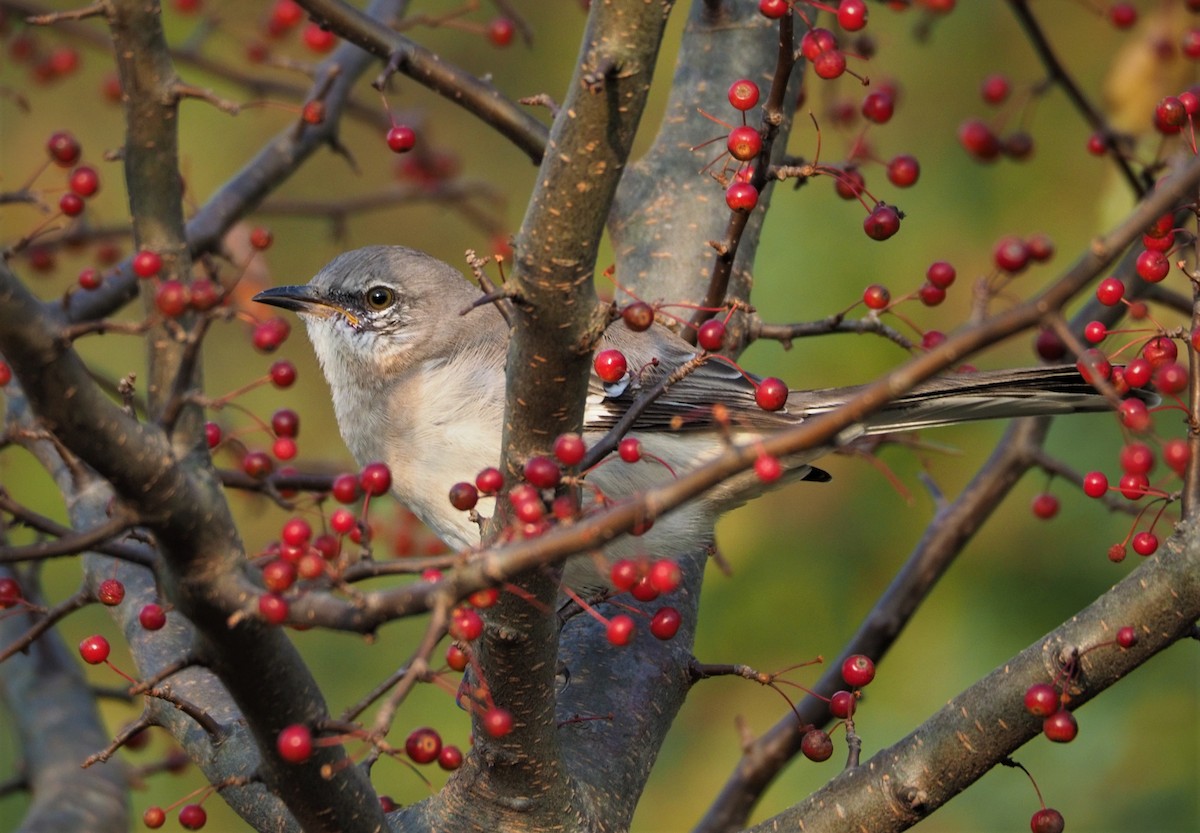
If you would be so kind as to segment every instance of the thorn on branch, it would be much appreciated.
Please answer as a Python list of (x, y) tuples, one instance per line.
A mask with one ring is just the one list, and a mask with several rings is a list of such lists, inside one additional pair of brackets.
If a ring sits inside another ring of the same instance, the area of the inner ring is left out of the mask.
[(378, 76), (371, 82), (371, 86), (378, 91), (383, 92), (387, 90), (391, 77), (399, 72), (401, 66), (408, 56), (405, 50), (397, 49), (389, 54), (388, 59), (384, 68)]

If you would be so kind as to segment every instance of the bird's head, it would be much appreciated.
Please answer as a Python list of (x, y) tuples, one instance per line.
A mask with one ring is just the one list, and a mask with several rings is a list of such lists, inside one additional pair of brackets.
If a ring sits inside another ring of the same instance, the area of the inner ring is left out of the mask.
[(273, 287), (257, 294), (254, 300), (297, 312), (303, 321), (322, 367), (332, 386), (348, 383), (367, 386), (385, 381), (429, 356), (434, 356), (446, 335), (446, 321), (456, 319), (460, 308), (478, 293), (456, 269), (419, 251), (397, 246), (375, 246), (349, 251), (332, 260), (306, 285)]

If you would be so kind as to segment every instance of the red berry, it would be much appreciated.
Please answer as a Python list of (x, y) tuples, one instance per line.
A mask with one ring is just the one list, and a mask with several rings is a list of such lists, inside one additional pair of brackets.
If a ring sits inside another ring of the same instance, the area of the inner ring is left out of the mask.
[(422, 727), (410, 733), (405, 742), (405, 752), (416, 764), (428, 764), (437, 760), (442, 750), (442, 741), (438, 732), (430, 727)]
[(1104, 340), (1108, 334), (1106, 326), (1101, 321), (1092, 321), (1087, 324), (1084, 329), (1084, 337), (1089, 343), (1096, 344)]
[(981, 96), (986, 103), (996, 105), (1006, 100), (1011, 92), (1011, 84), (1008, 78), (1002, 74), (993, 74), (985, 78), (980, 87)]
[(148, 603), (143, 607), (139, 613), (139, 622), (144, 629), (151, 631), (155, 631), (160, 629), (166, 624), (166, 613), (160, 605), (153, 603)]
[(513, 729), (513, 719), (511, 713), (500, 707), (494, 706), (484, 712), (481, 720), (484, 730), (493, 737), (498, 738), (506, 735)]
[(337, 38), (331, 31), (323, 28), (315, 22), (311, 22), (305, 27), (302, 38), (306, 46), (314, 52), (321, 54), (331, 51), (336, 44)]
[(759, 10), (762, 15), (770, 19), (776, 19), (781, 18), (790, 11), (790, 6), (788, 0), (760, 0), (759, 5)]
[(754, 467), (756, 475), (760, 482), (769, 483), (776, 481), (782, 476), (782, 465), (776, 457), (765, 454), (761, 454), (756, 458)]
[(649, 575), (642, 575), (634, 582), (629, 591), (632, 596), (639, 601), (645, 602), (649, 602), (658, 598), (659, 592), (650, 580)]
[(47, 150), (55, 164), (63, 168), (69, 168), (76, 164), (81, 156), (81, 146), (71, 133), (60, 131), (52, 134), (47, 142)]
[(894, 100), (890, 94), (880, 91), (876, 91), (867, 95), (863, 102), (861, 110), (864, 117), (869, 121), (879, 124), (883, 124), (889, 121), (894, 113)]
[(669, 559), (660, 559), (651, 566), (648, 576), (651, 585), (660, 593), (670, 593), (677, 589), (682, 579), (682, 573), (677, 563)]
[(69, 192), (62, 195), (59, 202), (59, 209), (63, 215), (70, 217), (75, 217), (83, 212), (85, 205), (83, 198), (74, 192)]
[(1172, 362), (1161, 365), (1154, 374), (1154, 384), (1160, 393), (1169, 395), (1180, 394), (1188, 385), (1188, 370), (1176, 362)]
[(1112, 371), (1111, 365), (1103, 353), (1095, 349), (1090, 349), (1085, 351), (1076, 363), (1076, 367), (1085, 381), (1094, 384), (1097, 379), (1108, 379)]
[(727, 140), (727, 149), (734, 158), (740, 161), (749, 161), (758, 155), (762, 147), (762, 137), (758, 130), (749, 126), (741, 126), (733, 129), (729, 134)]
[(1135, 268), (1137, 273), (1142, 279), (1152, 283), (1160, 282), (1166, 277), (1170, 269), (1169, 261), (1163, 252), (1148, 249), (1141, 252), (1137, 258)]
[(1066, 743), (1071, 741), (1077, 736), (1078, 730), (1077, 722), (1072, 713), (1061, 708), (1046, 718), (1043, 723), (1043, 732), (1049, 740), (1059, 743)]
[(1047, 493), (1042, 493), (1035, 496), (1032, 505), (1032, 510), (1035, 516), (1045, 520), (1050, 519), (1057, 515), (1059, 508), (1059, 501), (1054, 495)]
[(655, 315), (654, 309), (648, 304), (638, 301), (626, 307), (621, 314), (625, 325), (634, 332), (642, 332), (650, 328), (654, 321)]
[(308, 727), (301, 724), (292, 724), (281, 730), (277, 738), (277, 748), (281, 758), (288, 763), (297, 764), (303, 763), (311, 757), (314, 747), (312, 734)]
[(1119, 646), (1126, 649), (1133, 647), (1137, 643), (1138, 639), (1136, 630), (1130, 626), (1124, 626), (1118, 629), (1116, 640)]
[(621, 351), (614, 349), (605, 349), (596, 354), (594, 361), (594, 368), (598, 377), (606, 384), (614, 384), (620, 381), (625, 377), (628, 367), (626, 358)]
[(1045, 718), (1057, 711), (1060, 706), (1060, 696), (1056, 689), (1048, 683), (1037, 683), (1028, 688), (1024, 696), (1024, 707), (1032, 716)]
[(1062, 833), (1065, 827), (1065, 822), (1061, 813), (1053, 808), (1042, 808), (1034, 813), (1031, 819), (1030, 826), (1032, 833)]
[(133, 270), (138, 277), (143, 278), (149, 278), (158, 274), (162, 266), (162, 257), (156, 252), (148, 250), (142, 250), (135, 255), (132, 262)]
[(501, 472), (492, 466), (479, 472), (476, 477), (475, 484), (481, 494), (488, 495), (498, 494), (504, 488), (504, 478)]
[(181, 827), (188, 830), (197, 830), (202, 829), (205, 825), (207, 820), (207, 816), (206, 812), (200, 804), (190, 804), (182, 807), (179, 813), (178, 818)]
[(463, 754), (458, 747), (451, 745), (447, 745), (442, 747), (441, 751), (438, 757), (438, 766), (442, 769), (448, 771), (453, 771), (458, 769), (463, 764)]
[(657, 638), (664, 641), (673, 638), (676, 634), (681, 624), (681, 615), (674, 607), (663, 607), (658, 610), (651, 619), (650, 632)]
[(822, 762), (829, 759), (833, 753), (833, 744), (828, 734), (820, 729), (812, 729), (805, 733), (802, 739), (801, 750), (805, 757), (815, 762)]
[(452, 614), (448, 630), (452, 638), (464, 642), (472, 642), (483, 634), (484, 624), (482, 618), (476, 611), (465, 608), (457, 608)]
[(269, 372), (271, 382), (278, 388), (285, 389), (291, 386), (295, 382), (297, 373), (294, 364), (286, 360), (281, 360), (276, 362), (270, 367)]
[(454, 508), (464, 512), (473, 509), (477, 503), (478, 499), (478, 490), (473, 484), (465, 482), (458, 482), (452, 486), (449, 492), (449, 501)]
[(142, 819), (143, 823), (147, 828), (154, 829), (161, 828), (165, 822), (166, 818), (165, 810), (158, 806), (150, 806), (143, 813)]
[(839, 690), (832, 695), (830, 699), (830, 712), (835, 718), (844, 719), (851, 717), (854, 713), (856, 709), (857, 699), (853, 692), (845, 690)]
[(1154, 371), (1149, 361), (1140, 357), (1133, 360), (1125, 367), (1123, 377), (1127, 385), (1133, 388), (1138, 388), (1143, 387), (1150, 382)]
[(875, 665), (870, 658), (860, 654), (848, 656), (844, 661), (841, 668), (843, 678), (847, 685), (853, 688), (860, 688), (869, 684), (875, 676)]
[(1152, 368), (1156, 370), (1166, 364), (1177, 360), (1178, 354), (1178, 349), (1173, 339), (1163, 336), (1158, 336), (1149, 340), (1142, 350), (1142, 355), (1150, 364)]
[(17, 604), (22, 599), (22, 595), (20, 586), (16, 580), (10, 577), (0, 577), (0, 610), (9, 608)]
[(868, 236), (875, 240), (880, 241), (886, 240), (899, 231), (901, 216), (898, 210), (894, 207), (881, 202), (875, 206), (864, 221), (864, 229)]
[(222, 432), (221, 428), (218, 424), (211, 422), (205, 423), (205, 433), (207, 448), (212, 449), (221, 443), (222, 436)]
[(189, 306), (191, 302), (190, 292), (187, 286), (179, 280), (170, 279), (162, 282), (155, 290), (155, 306), (166, 318), (175, 318), (182, 314)]
[(299, 416), (294, 410), (285, 408), (274, 412), (271, 419), (272, 430), (277, 437), (297, 437), (299, 428)]
[(989, 162), (995, 160), (1001, 152), (1001, 146), (999, 140), (987, 124), (977, 119), (969, 119), (961, 124), (958, 131), (958, 138), (961, 145), (974, 157), (980, 161)]
[(1096, 294), (1099, 302), (1107, 306), (1114, 306), (1122, 300), (1125, 290), (1124, 284), (1117, 278), (1113, 277), (1105, 278), (1098, 286)]
[(867, 20), (867, 7), (864, 0), (842, 0), (837, 11), (837, 18), (839, 26), (847, 31), (858, 31), (865, 27)]
[(1164, 462), (1176, 473), (1181, 474), (1185, 471), (1190, 461), (1191, 452), (1186, 440), (1179, 438), (1174, 438), (1164, 443), (1162, 450)]
[(277, 593), (285, 592), (293, 585), (296, 579), (296, 569), (293, 563), (280, 558), (271, 561), (264, 565), (262, 571), (264, 586), (270, 591)]
[(390, 128), (386, 135), (386, 141), (390, 149), (396, 153), (404, 153), (412, 149), (415, 145), (416, 138), (415, 131), (410, 127), (403, 125), (398, 125)]
[(863, 291), (863, 302), (869, 309), (876, 310), (881, 310), (886, 308), (890, 302), (890, 291), (885, 287), (878, 284), (871, 284)]
[(290, 333), (290, 323), (279, 317), (272, 317), (257, 325), (253, 331), (252, 340), (255, 348), (264, 353), (272, 352), (276, 349), (286, 340)]
[(755, 392), (755, 400), (759, 407), (766, 411), (778, 411), (786, 405), (789, 392), (787, 386), (782, 380), (775, 377), (766, 377), (757, 385)]
[(849, 200), (856, 199), (865, 189), (865, 179), (857, 168), (848, 167), (837, 174), (834, 178), (834, 185), (836, 193), (844, 199)]
[(301, 118), (304, 123), (311, 125), (318, 125), (324, 123), (326, 112), (326, 107), (324, 101), (320, 100), (309, 100), (303, 106), (301, 112)]
[(1099, 498), (1106, 494), (1109, 485), (1107, 477), (1101, 472), (1097, 471), (1093, 471), (1086, 474), (1083, 479), (1082, 487), (1085, 494), (1090, 497), (1095, 498)]
[(1135, 552), (1143, 557), (1151, 555), (1158, 549), (1159, 541), (1156, 535), (1147, 531), (1134, 534), (1131, 544)]
[(1030, 254), (1027, 244), (1021, 239), (1014, 236), (1002, 237), (996, 244), (993, 253), (994, 263), (998, 269), (1014, 274), (1021, 272), (1026, 268), (1030, 259)]
[(1031, 260), (1038, 262), (1045, 262), (1051, 259), (1055, 252), (1055, 245), (1052, 239), (1044, 234), (1035, 234), (1026, 240), (1026, 245), (1029, 251)]
[(725, 197), (727, 205), (732, 211), (748, 212), (753, 210), (757, 204), (759, 195), (757, 190), (750, 182), (735, 182), (727, 188)]
[(330, 525), (334, 532), (341, 535), (347, 534), (357, 526), (357, 519), (353, 513), (343, 508), (334, 511), (330, 517)]
[(617, 646), (627, 645), (632, 640), (635, 628), (633, 620), (630, 616), (623, 614), (618, 614), (609, 621), (606, 628), (606, 637), (611, 644)]
[(107, 606), (114, 606), (119, 605), (125, 596), (125, 588), (122, 582), (116, 579), (106, 579), (100, 583), (97, 592), (97, 597), (100, 602)]
[(640, 461), (642, 454), (642, 449), (640, 441), (636, 438), (632, 437), (626, 437), (621, 440), (618, 445), (618, 454), (623, 461), (627, 463), (634, 463)]
[(526, 481), (538, 489), (551, 489), (556, 487), (561, 479), (561, 471), (558, 465), (548, 457), (540, 456), (534, 456), (527, 461), (523, 471)]
[(84, 661), (92, 665), (103, 663), (109, 656), (111, 649), (109, 642), (103, 636), (93, 635), (82, 640), (79, 645), (79, 652)]
[(269, 229), (262, 227), (256, 227), (251, 230), (249, 237), (249, 241), (252, 247), (257, 250), (266, 250), (273, 244), (273, 234)]
[(580, 435), (575, 433), (565, 433), (556, 438), (553, 447), (554, 456), (564, 465), (571, 467), (579, 464), (583, 459), (586, 453), (586, 444)]
[(1153, 469), (1155, 462), (1155, 456), (1153, 451), (1146, 443), (1132, 442), (1123, 447), (1120, 453), (1120, 462), (1123, 472), (1137, 474), (1147, 474)]
[(726, 324), (718, 319), (710, 319), (702, 324), (698, 330), (697, 343), (704, 349), (708, 351), (716, 351), (722, 348), (726, 331)]
[(352, 474), (341, 474), (334, 478), (331, 488), (331, 493), (335, 500), (343, 504), (350, 504), (358, 499), (360, 492), (358, 478)]
[(1118, 410), (1118, 415), (1123, 425), (1135, 432), (1141, 432), (1147, 430), (1151, 424), (1151, 418), (1146, 405), (1141, 399), (1128, 398), (1121, 401)]
[(887, 165), (887, 175), (890, 182), (897, 187), (910, 187), (918, 180), (920, 172), (919, 162), (914, 156), (903, 154), (893, 158)]
[(80, 273), (78, 277), (78, 283), (81, 288), (87, 290), (93, 290), (99, 288), (102, 284), (103, 280), (99, 270), (92, 268), (85, 268)]
[(1056, 361), (1066, 355), (1066, 346), (1054, 331), (1049, 329), (1040, 330), (1035, 342), (1035, 351), (1040, 358), (1047, 361)]
[(364, 467), (359, 477), (359, 481), (362, 491), (369, 496), (377, 496), (385, 494), (392, 486), (392, 478), (389, 467), (381, 462), (373, 462)]
[(68, 186), (75, 194), (86, 198), (95, 195), (98, 191), (100, 184), (98, 173), (92, 168), (88, 166), (79, 166), (69, 175)]
[(493, 44), (499, 47), (504, 47), (509, 45), (513, 39), (516, 28), (514, 23), (511, 19), (504, 17), (498, 17), (491, 20), (487, 25), (487, 37)]
[(742, 111), (746, 111), (754, 107), (759, 102), (760, 92), (758, 87), (751, 79), (740, 79), (732, 83), (728, 91), (728, 100), (733, 107)]
[(814, 71), (821, 79), (830, 80), (839, 77), (846, 71), (846, 59), (844, 53), (836, 49), (830, 49), (819, 54), (812, 62)]
[(1137, 20), (1137, 10), (1132, 4), (1125, 2), (1118, 2), (1109, 7), (1108, 12), (1109, 19), (1117, 29), (1127, 29), (1133, 26)]

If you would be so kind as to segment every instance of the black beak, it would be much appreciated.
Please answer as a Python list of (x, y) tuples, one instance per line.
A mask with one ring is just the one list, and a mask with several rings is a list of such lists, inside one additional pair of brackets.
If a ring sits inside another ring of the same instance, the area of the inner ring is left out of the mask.
[(263, 291), (254, 296), (253, 300), (262, 303), (304, 314), (325, 318), (338, 314), (342, 316), (354, 326), (358, 326), (358, 316), (344, 304), (328, 297), (307, 285), (273, 287)]
[(328, 305), (307, 286), (299, 286), (283, 286), (270, 288), (259, 293), (254, 296), (254, 301), (279, 307), (297, 312), (313, 312), (312, 307), (316, 305)]

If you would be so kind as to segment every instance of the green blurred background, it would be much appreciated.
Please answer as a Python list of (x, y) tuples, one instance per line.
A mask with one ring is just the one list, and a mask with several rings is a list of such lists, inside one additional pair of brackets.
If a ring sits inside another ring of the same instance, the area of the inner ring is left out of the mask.
[[(1005, 70), (1021, 92), (1042, 79), (1042, 71), (1002, 3), (966, 2), (918, 43), (916, 14), (897, 14), (873, 3), (870, 27), (880, 51), (870, 63), (850, 62), (874, 79), (896, 79), (902, 91), (894, 120), (868, 133), (879, 157), (914, 152), (924, 168), (918, 186), (902, 193), (887, 185), (878, 166), (866, 170), (869, 184), (908, 213), (899, 235), (882, 245), (860, 232), (861, 208), (835, 197), (828, 181), (776, 192), (757, 264), (755, 303), (770, 321), (810, 320), (845, 308), (873, 281), (900, 293), (917, 288), (930, 261), (946, 258), (957, 266), (960, 279), (942, 308), (905, 310), (923, 326), (950, 330), (968, 313), (972, 281), (989, 269), (991, 244), (1003, 234), (1050, 234), (1060, 256), (1018, 278), (1012, 293), (1021, 297), (1046, 284), (1131, 203), (1109, 165), (1083, 153), (1088, 130), (1056, 90), (1027, 111), (1013, 105), (1010, 127), (1025, 119), (1037, 148), (1027, 163), (973, 164), (956, 144), (955, 127), (966, 116), (992, 117), (976, 92), (984, 74)], [(838, 651), (916, 542), (934, 507), (917, 475), (925, 465), (942, 492), (953, 498), (1003, 430), (1002, 425), (979, 425), (926, 434), (953, 454), (884, 449), (880, 458), (911, 494), (906, 498), (870, 463), (841, 456), (826, 462), (834, 483), (785, 488), (731, 514), (720, 523), (719, 544), (735, 575), (708, 577), (696, 653), (702, 661), (745, 663), (767, 671)], [(1034, 520), (1027, 503), (1046, 481), (1031, 476), (974, 540), (883, 664), (856, 721), (868, 755), (900, 738), (965, 687), (1071, 615), (1137, 564), (1110, 565), (1104, 553), (1129, 527), (1061, 483), (1062, 513), (1051, 523)], [(1072, 831), (1191, 831), (1200, 823), (1200, 736), (1195, 699), (1200, 662), (1190, 644), (1172, 649), (1079, 712), (1080, 737), (1064, 747), (1038, 739), (1017, 753)], [(16, 189), (40, 166), (50, 131), (72, 129), (103, 176), (103, 189), (87, 212), (97, 223), (120, 224), (129, 216), (119, 169), (100, 157), (121, 144), (121, 112), (98, 92), (113, 64), (110, 55), (84, 46), (80, 71), (50, 83), (35, 82), (29, 64), (12, 58), (11, 41), (27, 32), (10, 17), (0, 75), (0, 190)], [(697, 686), (678, 719), (633, 822), (636, 831), (687, 830), (739, 759), (738, 717), (757, 733), (786, 711), (777, 694), (744, 681), (720, 678)], [(381, 241), (416, 245), (457, 264), (465, 247), (488, 251), (492, 234), (442, 202), (422, 201), (352, 217), (340, 239), (326, 220), (258, 217), (277, 237), (264, 259), (274, 283), (303, 282), (330, 257), (347, 248)], [(478, 35), (447, 28), (417, 30), (416, 38), (515, 97), (544, 93), (560, 100), (585, 17), (576, 2), (516, 2), (536, 28), (533, 47), (494, 48)], [(1178, 59), (1158, 78), (1139, 61), (1151, 26), (1176, 36), (1185, 24), (1157, 2), (1138, 5), (1159, 16), (1131, 35), (1118, 34), (1081, 3), (1032, 3), (1069, 67), (1097, 100), (1114, 61), (1149, 103), (1191, 81)], [(419, 140), (456, 155), (463, 178), (504, 196), (487, 206), (500, 228), (516, 229), (535, 170), (526, 159), (468, 116), (401, 78), (388, 98), (396, 112), (424, 114)], [(278, 108), (250, 108), (233, 118), (192, 102), (182, 113), (183, 169), (193, 207), (202, 203), (293, 115)], [(755, 345), (745, 355), (746, 367), (804, 388), (864, 381), (905, 356), (878, 338), (843, 336), (803, 341), (787, 352), (775, 344)], [(310, 632), (294, 635), (324, 685), (334, 714), (355, 701), (402, 660), (421, 623), (398, 623), (370, 647), (354, 636)], [(279, 198), (325, 198), (375, 193), (390, 179), (395, 160), (375, 130), (347, 121), (341, 134), (362, 172), (324, 151), (284, 187)], [(281, 350), (301, 366), (300, 382), (290, 391), (259, 390), (238, 401), (263, 416), (284, 405), (302, 411), (301, 460), (352, 466), (333, 425), (326, 389), (300, 334)], [(928, 832), (1025, 830), (1037, 800), (1023, 775), (1001, 768), (920, 826)], [(205, 49), (247, 68), (241, 57), (269, 5), (206, 0), (200, 16), (165, 12), (172, 41), (188, 42), (206, 14), (221, 22)], [(1049, 448), (1078, 468), (1115, 471), (1120, 438), (1113, 419), (1096, 415), (1057, 424)], [(230, 324), (205, 347), (209, 391), (217, 395), (256, 377), (273, 360), (249, 353), (242, 324)], [(437, 725), (448, 742), (466, 746), (468, 722), (444, 691), (430, 685), (414, 694), (395, 727), (393, 741), (420, 725)], [(62, 517), (58, 497), (26, 455), (12, 449), (0, 454), (0, 483), (40, 510)], [(827, 764), (796, 763), (769, 790), (754, 816), (760, 820), (802, 798), (836, 773), (841, 751)], [(113, 335), (87, 340), (81, 349), (113, 378), (140, 369), (140, 342)], [(260, 499), (235, 497), (249, 547), (260, 547), (274, 535), (285, 514)], [(384, 761), (372, 773), (380, 790), (407, 804), (429, 790), (407, 767)], [(191, 775), (153, 778), (135, 797), (135, 809), (172, 802), (201, 783)], [(63, 258), (54, 273), (30, 278), (47, 299), (61, 293), (93, 256), (90, 250)], [(652, 111), (643, 124), (643, 147), (653, 133), (686, 10), (680, 7), (664, 52)], [(61, 628), (69, 645), (92, 632), (116, 634), (102, 611), (87, 609)], [(0, 220), (6, 242), (28, 232), (41, 216), (29, 206), (2, 206)], [(817, 86), (807, 104), (821, 117), (829, 97), (862, 97), (852, 78)], [(1033, 361), (1028, 338), (977, 360), (981, 367), (1011, 366)], [(46, 568), (52, 600), (76, 588), (78, 568), (62, 560)], [(19, 755), (10, 723), (0, 719), (0, 779), (12, 776)], [(182, 77), (244, 102), (247, 92), (184, 67)], [(825, 120), (823, 161), (836, 162), (848, 139)], [(207, 802), (212, 831), (244, 828), (216, 799)], [(12, 829), (22, 816), (22, 797), (0, 799), (0, 830)], [(790, 150), (811, 157), (816, 137), (807, 123), (795, 132)], [(134, 715), (132, 710), (107, 703), (104, 712), (114, 730)], [(51, 169), (36, 181), (54, 203), (61, 173)], [(281, 54), (306, 57), (295, 33), (275, 46)], [(146, 762), (167, 749), (160, 737), (132, 760)], [(37, 34), (44, 54), (61, 42), (51, 33)], [(415, 12), (436, 13), (451, 4), (414, 3)], [(368, 73), (358, 97), (375, 107)], [(1164, 416), (1160, 431), (1178, 434), (1178, 420)], [(109, 673), (88, 669), (96, 683), (116, 683)], [(814, 669), (789, 675), (800, 683), (817, 679)], [(467, 18), (481, 24), (492, 14), (487, 8)], [(1143, 113), (1122, 93), (1119, 108)], [(708, 109), (724, 113), (723, 90)], [(270, 70), (303, 86), (304, 78)]]

